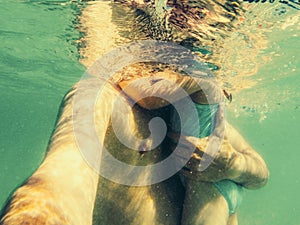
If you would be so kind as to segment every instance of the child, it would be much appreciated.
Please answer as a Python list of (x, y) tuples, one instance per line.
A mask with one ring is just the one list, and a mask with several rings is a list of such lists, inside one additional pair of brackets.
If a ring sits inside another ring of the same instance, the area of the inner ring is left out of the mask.
[[(186, 165), (181, 171), (181, 176), (186, 188), (185, 200), (182, 218), (182, 225), (237, 225), (237, 216), (236, 211), (241, 201), (242, 186), (246, 188), (254, 189), (262, 187), (266, 184), (269, 174), (266, 164), (262, 158), (244, 139), (233, 127), (226, 123), (225, 135), (220, 149), (214, 159), (212, 164), (204, 171), (197, 171), (203, 151), (207, 142), (208, 136), (214, 131), (220, 130), (220, 119), (223, 115), (218, 104), (208, 104), (203, 93), (193, 78), (186, 76), (181, 76), (171, 71), (156, 72), (155, 76), (144, 77), (140, 81), (136, 82), (141, 77), (132, 75), (130, 79), (121, 80), (119, 86), (131, 99), (142, 107), (149, 110), (167, 106), (169, 102), (155, 98), (155, 95), (160, 96), (168, 96), (168, 98), (173, 100), (171, 104), (177, 102), (184, 110), (184, 106), (180, 101), (184, 101), (177, 92), (180, 86), (191, 96), (189, 98), (194, 102), (200, 123), (199, 125), (193, 120), (189, 120), (189, 115), (185, 115), (185, 120), (180, 122), (175, 110), (171, 117), (171, 127), (172, 131), (169, 135), (173, 143), (178, 143), (178, 132), (187, 131), (187, 133), (183, 134), (184, 141), (188, 143), (189, 147), (194, 146), (196, 150)], [(201, 132), (197, 134), (194, 129), (200, 125)], [(185, 152), (187, 146), (178, 146)]]
[[(181, 178), (186, 189), (186, 194), (182, 222), (182, 224), (194, 224), (217, 225), (229, 225), (237, 224), (237, 215), (236, 211), (241, 202), (243, 189), (240, 185), (230, 180), (222, 180), (215, 182), (208, 182), (195, 180), (189, 176), (190, 171), (188, 167), (196, 167), (200, 165), (193, 165), (194, 164), (200, 163), (201, 156), (198, 154), (200, 150), (196, 150), (192, 156), (194, 160), (190, 160), (181, 172)], [(199, 124), (194, 121), (194, 118), (188, 116), (181, 118), (174, 108), (171, 114), (171, 128), (172, 132), (181, 133), (181, 135), (198, 137), (204, 140), (211, 135), (216, 124), (215, 119), (219, 110), (219, 104), (208, 104), (201, 91), (191, 95), (191, 100), (194, 102), (198, 117)], [(178, 102), (182, 108), (189, 108), (183, 104), (187, 104), (184, 99)]]

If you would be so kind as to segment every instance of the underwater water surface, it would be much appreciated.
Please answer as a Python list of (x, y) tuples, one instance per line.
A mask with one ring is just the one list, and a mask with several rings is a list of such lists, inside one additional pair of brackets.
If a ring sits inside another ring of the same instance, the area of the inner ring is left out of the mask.
[[(0, 3), (0, 93), (0, 125), (0, 208), (2, 208), (10, 194), (31, 175), (41, 162), (45, 154), (48, 142), (53, 129), (62, 98), (75, 82), (79, 80), (86, 68), (79, 62), (78, 41), (82, 35), (77, 28), (78, 24), (77, 18), (81, 12), (82, 3), (78, 1), (2, 1)], [(247, 79), (252, 84), (247, 88), (233, 92), (233, 102), (227, 106), (227, 118), (244, 136), (257, 151), (261, 153), (267, 163), (271, 173), (269, 183), (262, 189), (245, 192), (244, 200), (239, 212), (239, 220), (241, 225), (300, 225), (300, 204), (298, 192), (300, 188), (299, 164), (300, 154), (299, 150), (300, 142), (299, 134), (300, 114), (300, 93), (298, 89), (300, 82), (299, 74), (300, 68), (299, 50), (300, 42), (300, 15), (299, 11), (281, 4), (252, 6), (255, 13), (249, 14), (248, 27), (246, 23), (243, 30), (263, 26), (264, 37), (261, 41), (267, 41), (256, 56), (259, 62), (255, 62), (256, 68)], [(251, 43), (243, 48), (238, 45), (240, 35), (237, 31), (228, 38), (228, 42), (223, 44), (228, 48), (228, 56), (224, 62), (224, 74), (236, 82), (240, 82), (253, 66), (246, 54), (241, 54), (252, 48)], [(233, 69), (227, 65), (235, 65)]]

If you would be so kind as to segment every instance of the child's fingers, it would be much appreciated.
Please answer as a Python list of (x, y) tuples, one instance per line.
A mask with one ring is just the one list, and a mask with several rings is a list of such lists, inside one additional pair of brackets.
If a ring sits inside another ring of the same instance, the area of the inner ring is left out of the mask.
[(199, 138), (191, 136), (182, 135), (179, 133), (174, 132), (170, 132), (166, 135), (171, 139), (172, 139), (174, 143), (176, 143), (180, 146), (190, 148), (198, 149), (202, 151), (205, 151), (208, 141), (208, 137), (203, 138)]
[(218, 112), (215, 117), (215, 127), (212, 135), (215, 136), (220, 137), (218, 138), (223, 138), (224, 136), (225, 130), (225, 126), (224, 109), (224, 105), (222, 104), (220, 104)]

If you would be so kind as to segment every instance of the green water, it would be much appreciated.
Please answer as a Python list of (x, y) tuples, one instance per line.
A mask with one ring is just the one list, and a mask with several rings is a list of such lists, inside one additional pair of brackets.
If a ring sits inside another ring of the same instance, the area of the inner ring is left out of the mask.
[(273, 43), (270, 49), (262, 54), (267, 54), (274, 50), (275, 45), (281, 55), (271, 61), (261, 68), (253, 78), (257, 80), (262, 78), (262, 81), (252, 89), (245, 90), (239, 95), (235, 96), (235, 100), (232, 105), (228, 107), (228, 115), (231, 121), (239, 128), (251, 145), (261, 153), (266, 161), (270, 170), (270, 179), (268, 185), (262, 189), (253, 191), (247, 191), (240, 212), (240, 224), (245, 225), (281, 225), (283, 224), (300, 225), (300, 204), (298, 192), (300, 189), (300, 165), (298, 161), (300, 155), (299, 150), (300, 141), (299, 137), (300, 109), (300, 93), (298, 90), (300, 83), (299, 70), (300, 66), (299, 51), (297, 46), (300, 46), (300, 40), (296, 33), (299, 35), (299, 30), (292, 28), (290, 31), (275, 30), (270, 39)]
[(0, 44), (1, 48), (0, 57), (0, 83), (1, 97), (0, 122), (1, 126), (0, 133), (0, 205), (1, 209), (8, 195), (29, 176), (38, 166), (43, 158), (56, 118), (60, 103), (64, 95), (68, 90), (82, 75), (84, 68), (78, 62), (77, 47), (72, 43), (79, 38), (79, 33), (74, 28), (74, 21), (78, 12), (75, 4), (61, 1), (52, 2), (26, 1), (0, 1)]
[(300, 141), (299, 137), (300, 109), (300, 93), (298, 90), (300, 83), (299, 71), (300, 67), (300, 63), (298, 46), (300, 46), (299, 31), (299, 25), (295, 25), (285, 30), (274, 27), (272, 33), (267, 34), (270, 42), (270, 47), (261, 53), (264, 55), (274, 55), (274, 51), (279, 55), (272, 57), (272, 60), (260, 68), (258, 72), (252, 79), (261, 81), (255, 87), (243, 91), (239, 94), (234, 96), (235, 100), (228, 108), (228, 117), (240, 130), (255, 149), (256, 149), (262, 154), (268, 165), (270, 170), (270, 179), (267, 186), (259, 190), (251, 191), (247, 191), (242, 205), (240, 211), (240, 224), (245, 225), (254, 225), (258, 224), (277, 225), (287, 224), (296, 225), (300, 225), (300, 201), (297, 193), (300, 189), (300, 177), (298, 173), (300, 168), (298, 160), (300, 155), (299, 150)]
[[(71, 1), (6, 1), (0, 0), (0, 43), (1, 47), (0, 64), (1, 109), (0, 114), (0, 208), (2, 208), (8, 196), (19, 185), (37, 168), (43, 158), (55, 121), (60, 102), (66, 92), (82, 75), (84, 68), (78, 61), (78, 55), (76, 43), (81, 34), (75, 29), (76, 23), (76, 17), (80, 12), (78, 3)], [(239, 215), (240, 225), (275, 225), (279, 224), (300, 225), (300, 204), (298, 192), (300, 188), (300, 176), (299, 151), (300, 95), (297, 90), (300, 84), (299, 72), (300, 68), (299, 49), (300, 44), (299, 33), (299, 25), (295, 23), (284, 30), (275, 27), (268, 35), (270, 42), (270, 47), (259, 54), (271, 57), (273, 59), (260, 67), (256, 75), (251, 78), (260, 82), (253, 88), (245, 90), (233, 96), (233, 101), (228, 107), (227, 114), (228, 118), (241, 132), (256, 150), (262, 154), (270, 169), (271, 175), (268, 185), (263, 189), (252, 191), (247, 191)], [(297, 17), (290, 17), (300, 21), (296, 11), (290, 10), (287, 12)], [(289, 17), (273, 17), (279, 22)]]

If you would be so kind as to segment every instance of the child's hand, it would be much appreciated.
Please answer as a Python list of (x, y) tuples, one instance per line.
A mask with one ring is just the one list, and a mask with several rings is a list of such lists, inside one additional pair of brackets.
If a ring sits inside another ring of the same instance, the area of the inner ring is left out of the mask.
[[(192, 179), (204, 181), (208, 181), (213, 182), (225, 179), (232, 179), (235, 177), (239, 176), (240, 172), (239, 169), (234, 167), (237, 157), (241, 157), (241, 155), (233, 149), (227, 140), (223, 140), (220, 150), (214, 155), (209, 155), (206, 151), (209, 141), (213, 141), (209, 138), (217, 138), (215, 137), (198, 138), (190, 136), (181, 136), (181, 143), (177, 146), (179, 154), (176, 154), (178, 162), (188, 161), (184, 167), (181, 172), (186, 176)], [(179, 133), (169, 133), (168, 136), (176, 142), (179, 140)], [(206, 160), (208, 159), (212, 161), (208, 167), (202, 171), (201, 166), (204, 162), (201, 160)], [(191, 156), (187, 156), (186, 152), (190, 152), (192, 147), (195, 150)], [(206, 159), (202, 158), (205, 153), (206, 155)], [(172, 147), (175, 148), (175, 143)]]
[[(186, 164), (182, 171), (185, 175), (189, 176), (193, 179), (197, 179), (207, 181), (217, 181), (223, 179), (228, 179), (233, 177), (238, 176), (237, 172), (235, 168), (233, 168), (233, 163), (238, 154), (230, 145), (227, 139), (224, 140), (225, 136), (225, 122), (223, 110), (223, 106), (221, 104), (219, 110), (216, 115), (215, 120), (215, 127), (213, 133), (209, 137), (201, 138), (190, 136), (185, 136), (181, 134), (177, 133), (169, 133), (168, 136), (172, 139), (174, 143), (178, 143), (176, 154), (179, 161), (180, 165)], [(192, 151), (194, 153), (189, 155)]]

